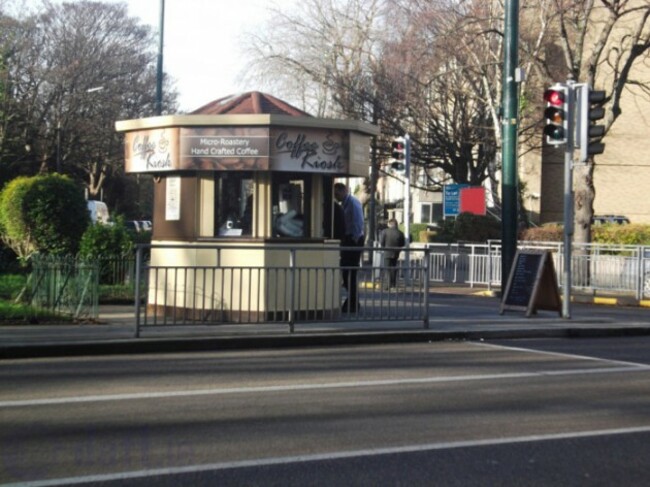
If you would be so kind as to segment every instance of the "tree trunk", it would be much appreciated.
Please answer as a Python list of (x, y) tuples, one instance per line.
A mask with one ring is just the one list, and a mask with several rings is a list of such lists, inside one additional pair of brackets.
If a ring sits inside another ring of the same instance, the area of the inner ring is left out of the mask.
[(579, 164), (574, 166), (574, 185), (575, 205), (574, 203), (575, 217), (574, 242), (581, 244), (591, 243), (591, 223), (593, 215), (593, 203), (595, 199), (595, 189), (593, 177), (594, 167), (593, 163)]

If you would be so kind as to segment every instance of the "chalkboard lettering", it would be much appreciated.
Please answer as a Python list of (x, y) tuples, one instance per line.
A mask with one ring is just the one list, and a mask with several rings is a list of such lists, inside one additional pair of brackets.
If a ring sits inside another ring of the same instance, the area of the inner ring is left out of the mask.
[(519, 253), (515, 263), (515, 268), (508, 294), (505, 297), (505, 303), (508, 305), (526, 307), (530, 300), (535, 282), (540, 262), (543, 254)]
[(507, 309), (520, 309), (525, 310), (527, 316), (536, 313), (537, 309), (556, 310), (560, 312), (561, 305), (555, 272), (550, 252), (546, 251), (532, 250), (528, 251), (517, 251), (502, 299), (501, 314)]

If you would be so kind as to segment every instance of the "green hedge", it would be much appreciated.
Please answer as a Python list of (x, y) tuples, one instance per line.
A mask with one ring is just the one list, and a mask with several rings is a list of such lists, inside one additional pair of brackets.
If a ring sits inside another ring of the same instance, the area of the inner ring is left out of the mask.
[(454, 219), (450, 219), (442, 221), (438, 229), (433, 241), (446, 243), (467, 242), (472, 242), (483, 243), (491, 239), (501, 239), (501, 224), (497, 219), (489, 215), (476, 215), (468, 213), (461, 213)]
[(89, 216), (82, 189), (68, 177), (57, 174), (29, 177), (20, 177), (13, 180), (6, 185), (0, 194), (0, 230), (7, 245), (22, 259), (27, 259), (35, 252), (51, 254), (73, 254), (77, 252), (80, 240), (89, 223)]
[[(626, 245), (650, 245), (650, 225), (634, 224), (621, 225), (617, 224), (607, 224), (592, 227), (592, 242), (596, 243)], [(523, 231), (520, 236), (520, 240), (533, 241), (544, 241), (561, 242), (563, 239), (563, 225), (546, 225), (541, 227), (530, 228)]]
[(604, 243), (624, 245), (650, 245), (650, 225), (634, 224), (618, 225), (620, 224), (608, 224), (599, 226), (593, 227), (593, 241), (596, 243)]
[(133, 239), (129, 232), (125, 227), (122, 219), (118, 218), (114, 225), (94, 224), (90, 225), (82, 237), (79, 252), (80, 256), (87, 258), (112, 257), (129, 255), (132, 251), (133, 247)]

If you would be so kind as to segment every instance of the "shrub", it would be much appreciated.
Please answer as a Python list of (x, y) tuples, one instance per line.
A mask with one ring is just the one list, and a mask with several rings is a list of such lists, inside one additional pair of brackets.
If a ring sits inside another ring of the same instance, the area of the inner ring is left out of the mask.
[(90, 225), (82, 237), (79, 252), (80, 256), (86, 258), (115, 257), (127, 256), (132, 252), (133, 246), (132, 238), (124, 225), (122, 219), (118, 218), (114, 225), (110, 225), (96, 224)]
[(12, 249), (21, 260), (23, 260), (36, 251), (35, 245), (28, 230), (23, 209), (26, 194), (33, 182), (33, 178), (19, 177), (9, 182), (0, 193), (0, 233), (7, 246)]
[(603, 243), (625, 245), (650, 245), (650, 225), (632, 224), (621, 225), (617, 224), (606, 224), (592, 227), (593, 232), (592, 239), (594, 243)]
[(501, 238), (501, 224), (497, 219), (489, 215), (484, 216), (467, 213), (461, 213), (456, 217), (454, 228), (456, 241), (484, 242), (490, 239), (496, 239)]
[(89, 222), (89, 217), (83, 192), (70, 178), (58, 174), (16, 178), (8, 183), (0, 194), (0, 231), (5, 242), (23, 261), (36, 252), (55, 254), (65, 254), (76, 253), (79, 247), (79, 241)]
[(55, 254), (73, 254), (77, 252), (81, 238), (89, 224), (90, 220), (84, 195), (82, 189), (68, 177), (57, 174), (42, 176), (37, 176), (30, 190), (26, 196), (27, 214), (27, 221), (33, 234), (37, 247), (40, 252)]
[(434, 242), (452, 243), (456, 242), (455, 234), (454, 230), (455, 220), (451, 219), (445, 219), (439, 222), (438, 227), (437, 233)]
[[(427, 224), (421, 223), (411, 223), (409, 228), (410, 234), (410, 242), (417, 242), (421, 241), (419, 237), (420, 237), (421, 232), (427, 230)], [(399, 226), (401, 231), (405, 231), (403, 223)]]
[(544, 225), (544, 226), (525, 229), (520, 235), (520, 240), (531, 241), (556, 242), (563, 242), (563, 226), (559, 225)]
[(105, 225), (100, 223), (92, 224), (84, 234), (81, 240), (79, 255), (80, 257), (90, 259), (96, 259), (100, 261), (100, 274), (99, 278), (101, 284), (114, 283), (117, 269), (121, 268), (119, 263), (125, 258), (132, 257), (133, 244), (132, 237), (124, 225), (122, 218), (118, 217), (114, 225)]
[(449, 219), (442, 222), (435, 238), (438, 242), (452, 243), (464, 241), (467, 242), (484, 242), (490, 239), (497, 239), (501, 238), (501, 224), (497, 219), (489, 215), (476, 215), (468, 213), (461, 213), (453, 220)]
[(27, 276), (23, 274), (4, 274), (0, 276), (0, 300), (12, 300), (18, 296), (25, 285), (27, 280)]
[[(592, 243), (628, 245), (650, 245), (650, 225), (632, 224), (625, 225), (613, 224), (606, 224), (592, 227)], [(531, 228), (524, 230), (520, 236), (520, 240), (559, 242), (563, 241), (563, 226), (547, 224), (541, 227)]]

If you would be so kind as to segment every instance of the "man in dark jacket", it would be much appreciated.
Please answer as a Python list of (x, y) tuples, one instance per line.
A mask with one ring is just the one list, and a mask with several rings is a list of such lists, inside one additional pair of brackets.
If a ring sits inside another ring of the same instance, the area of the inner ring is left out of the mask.
[(405, 244), (405, 235), (397, 226), (397, 221), (393, 218), (388, 221), (388, 226), (380, 235), (380, 245), (384, 250), (384, 266), (387, 270), (389, 277), (389, 283), (390, 287), (395, 287), (397, 282), (397, 275), (398, 271), (397, 264), (401, 250), (400, 250)]

